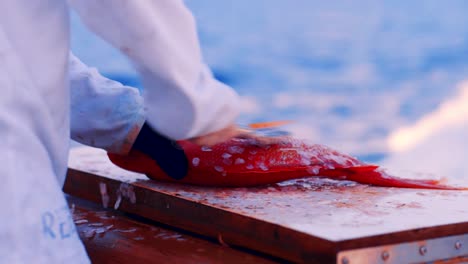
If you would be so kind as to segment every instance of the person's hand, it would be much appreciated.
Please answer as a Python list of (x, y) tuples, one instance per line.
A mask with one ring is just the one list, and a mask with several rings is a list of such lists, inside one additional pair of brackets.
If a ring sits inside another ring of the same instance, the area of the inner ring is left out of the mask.
[(245, 131), (244, 131), (237, 126), (235, 125), (231, 125), (227, 127), (218, 131), (207, 134), (202, 136), (196, 137), (189, 139), (189, 141), (195, 144), (203, 146), (212, 146), (226, 141), (234, 137), (237, 137), (245, 134)]
[(262, 146), (274, 144), (283, 141), (285, 137), (280, 135), (276, 136), (264, 136), (259, 133), (255, 133), (254, 130), (241, 128), (236, 125), (232, 125), (221, 130), (202, 136), (190, 139), (188, 140), (198, 145), (207, 146), (212, 146), (224, 142), (233, 138), (251, 139), (253, 144)]
[[(177, 142), (166, 137), (160, 134), (145, 123), (136, 139), (132, 149), (137, 150), (151, 157), (168, 176), (175, 179), (181, 179), (185, 177), (188, 171), (188, 160), (183, 150)], [(279, 143), (284, 140), (284, 136), (261, 136), (261, 134), (255, 133), (249, 129), (243, 129), (235, 125), (232, 125), (221, 130), (202, 136), (190, 139), (188, 140), (200, 146), (212, 146), (229, 140), (233, 138), (251, 139), (251, 143), (260, 146), (267, 146), (271, 144)]]

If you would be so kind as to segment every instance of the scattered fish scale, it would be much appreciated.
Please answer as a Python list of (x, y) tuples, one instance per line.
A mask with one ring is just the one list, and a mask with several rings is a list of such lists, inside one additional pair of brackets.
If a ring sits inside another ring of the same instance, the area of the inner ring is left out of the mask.
[(241, 158), (237, 158), (235, 161), (236, 166), (237, 165), (246, 163), (245, 162), (245, 160)]
[(242, 154), (244, 152), (244, 148), (237, 146), (231, 146), (228, 148), (230, 153), (233, 154)]

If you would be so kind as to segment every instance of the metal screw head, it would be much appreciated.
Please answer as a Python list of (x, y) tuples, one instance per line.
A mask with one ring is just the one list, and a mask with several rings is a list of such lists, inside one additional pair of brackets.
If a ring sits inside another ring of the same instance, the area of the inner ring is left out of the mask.
[(462, 243), (460, 241), (456, 241), (455, 245), (455, 249), (458, 250), (462, 247)]
[(343, 257), (341, 261), (342, 264), (349, 264), (350, 262), (348, 258), (347, 257)]
[(388, 252), (389, 251), (383, 251), (381, 255), (382, 260), (387, 261), (385, 260), (389, 259), (390, 255)]
[(419, 253), (422, 255), (425, 255), (427, 252), (427, 248), (425, 246), (421, 246), (419, 249)]

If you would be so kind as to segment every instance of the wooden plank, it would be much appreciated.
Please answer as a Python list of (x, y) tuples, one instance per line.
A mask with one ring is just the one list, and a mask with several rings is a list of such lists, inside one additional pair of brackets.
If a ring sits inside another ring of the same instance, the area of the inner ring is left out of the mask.
[(68, 195), (67, 199), (73, 212), (72, 216), (76, 224), (78, 233), (86, 248), (92, 263), (260, 263), (264, 264), (277, 262), (208, 241), (158, 225), (157, 223), (132, 219), (128, 216), (113, 210), (105, 210), (95, 204)]
[[(313, 257), (323, 261), (331, 261), (333, 255), (332, 244), (322, 239), (308, 238), (305, 234), (286, 228), (267, 223), (260, 223), (254, 219), (242, 215), (238, 215), (222, 209), (208, 206), (161, 192), (154, 192), (152, 189), (138, 183), (129, 184), (70, 169), (65, 186), (64, 192), (96, 202), (102, 202), (101, 186), (105, 186), (109, 201), (108, 205), (113, 206), (120, 210), (142, 216), (156, 221), (218, 239), (229, 245), (236, 245), (260, 251), (274, 256), (291, 260), (301, 260), (303, 252), (314, 252)], [(119, 191), (123, 189), (127, 189), (126, 193), (130, 193), (136, 198), (133, 203), (131, 198), (125, 197), (119, 202)]]
[(245, 247), (297, 262), (335, 262), (337, 253), (344, 250), (421, 240), (468, 233), (468, 192), (454, 191), (420, 190), (371, 187), (347, 182), (341, 182), (319, 179), (309, 179), (258, 188), (205, 188), (157, 182), (149, 180), (143, 175), (124, 171), (112, 165), (108, 160), (104, 152), (89, 148), (82, 148), (71, 151), (70, 168), (65, 187), (66, 192), (97, 202), (174, 226), (216, 238), (221, 237), (224, 242)]

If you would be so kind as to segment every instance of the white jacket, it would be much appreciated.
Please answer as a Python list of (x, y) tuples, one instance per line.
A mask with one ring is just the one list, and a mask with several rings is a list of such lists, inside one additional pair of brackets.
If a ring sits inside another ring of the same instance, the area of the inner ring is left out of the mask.
[[(70, 94), (67, 64), (70, 63), (72, 98), (72, 136), (79, 141), (115, 152), (127, 152), (144, 121), (144, 113), (138, 93), (134, 90), (103, 78), (69, 54), (69, 15), (68, 4), (63, 0), (1, 0), (0, 5), (0, 143), (2, 149), (0, 153), (0, 175), (2, 182), (0, 189), (0, 263), (85, 263), (89, 261), (75, 230), (61, 187), (66, 170), (70, 129)], [(192, 16), (180, 0), (140, 0), (136, 1), (120, 0), (74, 0), (69, 1), (92, 30), (128, 55), (141, 75), (145, 91), (144, 96), (147, 120), (158, 131), (174, 139), (194, 137), (221, 129), (234, 121), (238, 113), (237, 96), (230, 88), (216, 81), (203, 63)]]
[(70, 53), (69, 62), (69, 71), (71, 103), (71, 138), (83, 144), (104, 149), (113, 153), (127, 153), (130, 149), (146, 119), (145, 116), (143, 98), (137, 88), (125, 86), (120, 83), (101, 76), (95, 68), (91, 68), (80, 61), (77, 57)]

